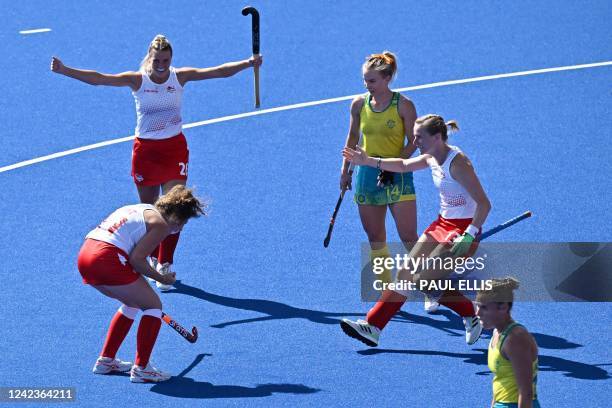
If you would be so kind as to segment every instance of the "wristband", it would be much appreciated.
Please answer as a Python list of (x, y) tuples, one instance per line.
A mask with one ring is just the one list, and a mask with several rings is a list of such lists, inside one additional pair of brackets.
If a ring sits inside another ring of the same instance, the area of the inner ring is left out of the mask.
[(465, 233), (470, 234), (473, 238), (474, 236), (475, 238), (479, 231), (479, 228), (476, 227), (472, 224), (471, 224), (466, 228)]

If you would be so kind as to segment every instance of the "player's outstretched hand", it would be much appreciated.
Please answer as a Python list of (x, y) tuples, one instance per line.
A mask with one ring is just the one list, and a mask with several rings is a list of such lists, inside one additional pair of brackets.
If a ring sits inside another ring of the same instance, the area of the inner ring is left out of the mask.
[(54, 56), (53, 55), (50, 66), (51, 71), (58, 73), (62, 73), (63, 69), (64, 69), (64, 65), (60, 59)]
[(257, 67), (261, 66), (263, 62), (263, 57), (260, 55), (252, 55), (248, 60), (250, 66)]
[(349, 147), (345, 147), (342, 152), (343, 157), (352, 163), (356, 165), (361, 165), (365, 164), (368, 158), (369, 158), (367, 154), (361, 147), (357, 144), (356, 149), (352, 149)]

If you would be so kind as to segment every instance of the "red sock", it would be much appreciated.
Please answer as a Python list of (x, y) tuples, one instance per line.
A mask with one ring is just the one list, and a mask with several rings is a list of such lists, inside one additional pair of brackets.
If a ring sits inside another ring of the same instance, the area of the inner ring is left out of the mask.
[(128, 318), (119, 311), (117, 311), (113, 317), (110, 324), (105, 342), (100, 356), (112, 358), (114, 359), (118, 350), (128, 333), (132, 325), (133, 319)]
[(157, 245), (154, 250), (150, 253), (150, 257), (153, 258), (158, 259), (159, 254), (160, 250), (160, 245)]
[(175, 234), (171, 234), (166, 237), (159, 246), (159, 251), (158, 262), (161, 264), (168, 263), (173, 264), (173, 256), (179, 240), (180, 232)]
[(380, 300), (375, 305), (368, 313), (366, 319), (368, 323), (373, 325), (382, 330), (395, 314), (401, 309), (407, 298), (403, 295), (391, 290), (385, 290), (381, 296)]
[(148, 315), (143, 315), (140, 321), (137, 334), (137, 350), (135, 364), (142, 367), (146, 367), (148, 363), (156, 340), (161, 326), (161, 320), (160, 318)]
[(475, 312), (474, 307), (472, 302), (457, 290), (447, 290), (439, 300), (439, 304), (443, 305), (452, 310), (462, 317), (471, 317), (475, 316)]

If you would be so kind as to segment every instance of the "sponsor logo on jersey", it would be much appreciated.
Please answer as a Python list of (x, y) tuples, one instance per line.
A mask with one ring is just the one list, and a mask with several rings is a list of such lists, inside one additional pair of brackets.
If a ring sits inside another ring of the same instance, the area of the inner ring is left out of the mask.
[(167, 92), (169, 93), (173, 93), (177, 90), (172, 86), (168, 86), (167, 88)]
[(394, 120), (388, 120), (386, 124), (388, 128), (394, 128), (396, 123)]
[(156, 89), (144, 89), (144, 91), (142, 92), (147, 93), (158, 93), (160, 92)]
[(137, 173), (136, 172), (135, 177), (136, 181), (138, 182), (142, 182), (144, 179), (145, 178), (141, 175)]

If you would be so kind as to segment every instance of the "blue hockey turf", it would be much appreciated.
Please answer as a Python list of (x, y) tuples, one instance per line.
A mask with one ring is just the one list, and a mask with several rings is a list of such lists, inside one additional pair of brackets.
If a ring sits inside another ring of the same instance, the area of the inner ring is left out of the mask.
[[(0, 327), (0, 387), (76, 387), (76, 406), (129, 406), (136, 403), (154, 406), (345, 406), (488, 407), (491, 399), (491, 375), (486, 364), (487, 334), (472, 347), (465, 345), (462, 321), (448, 310), (426, 316), (420, 303), (408, 303), (384, 331), (379, 348), (368, 348), (342, 334), (338, 324), (341, 317), (361, 318), (372, 305), (360, 301), (360, 246), (366, 239), (350, 192), (343, 201), (329, 249), (321, 245), (338, 195), (340, 156), (348, 127), (350, 99), (275, 111), (229, 120), (228, 116), (253, 111), (253, 78), (250, 70), (227, 79), (187, 84), (182, 115), (185, 124), (217, 118), (222, 121), (185, 129), (190, 151), (189, 184), (212, 203), (210, 216), (189, 222), (181, 237), (174, 267), (180, 280), (175, 289), (160, 295), (166, 311), (182, 324), (198, 326), (201, 339), (191, 345), (163, 326), (151, 359), (177, 377), (156, 385), (130, 384), (128, 375), (96, 376), (90, 372), (117, 304), (81, 283), (75, 260), (85, 234), (116, 208), (139, 201), (130, 174), (131, 142), (123, 142), (10, 169), (6, 166), (79, 147), (132, 135), (135, 124), (134, 100), (127, 88), (93, 87), (49, 72), (50, 57), (57, 54), (66, 65), (114, 73), (137, 69), (151, 39), (162, 32), (174, 43), (174, 66), (211, 66), (248, 57), (251, 52), (250, 19), (241, 16), (241, 2), (46, 2), (37, 0), (2, 4), (6, 22), (0, 33), (3, 50), (2, 155), (2, 310), (5, 322)], [(514, 1), (510, 3), (437, 1), (391, 2), (253, 1), (261, 14), (261, 80), (262, 110), (362, 93), (361, 63), (366, 55), (388, 49), (399, 56), (399, 74), (392, 86), (399, 88), (494, 75), (612, 61), (611, 2)], [(450, 138), (470, 156), (494, 207), (485, 226), (490, 228), (528, 209), (535, 216), (493, 237), (492, 241), (521, 242), (612, 241), (610, 135), (612, 65), (606, 65), (445, 85), (403, 92), (414, 101), (419, 115), (434, 112), (458, 121), (461, 131)], [(543, 407), (607, 407), (612, 390), (612, 306), (608, 303), (531, 303), (516, 303), (514, 317), (533, 332), (540, 348), (539, 397)], [(438, 199), (428, 171), (415, 174), (419, 232), (436, 217)], [(131, 361), (135, 352), (135, 329), (131, 330), (118, 356)], [(389, 242), (399, 240), (392, 222), (388, 219)], [(18, 31), (46, 27), (52, 31), (25, 35)]]

